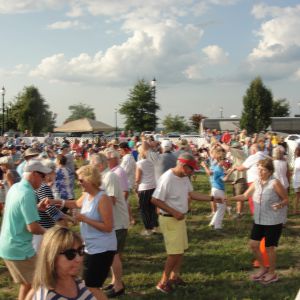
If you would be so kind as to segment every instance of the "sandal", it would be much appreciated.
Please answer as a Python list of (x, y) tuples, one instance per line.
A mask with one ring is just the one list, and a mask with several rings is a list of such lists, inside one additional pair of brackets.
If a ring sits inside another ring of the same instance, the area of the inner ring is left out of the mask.
[(274, 282), (278, 281), (278, 279), (279, 279), (277, 274), (266, 274), (261, 281), (262, 284), (266, 285), (271, 283)]
[(262, 280), (265, 275), (266, 274), (268, 273), (268, 269), (265, 269), (261, 270), (255, 273), (250, 275), (250, 280), (254, 281), (258, 281)]

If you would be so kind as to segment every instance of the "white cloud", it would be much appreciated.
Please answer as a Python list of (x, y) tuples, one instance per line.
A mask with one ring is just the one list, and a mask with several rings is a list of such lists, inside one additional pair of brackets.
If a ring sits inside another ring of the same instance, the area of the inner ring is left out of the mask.
[(6, 69), (0, 69), (0, 74), (4, 76), (5, 77), (9, 77), (18, 76), (22, 75), (27, 74), (30, 69), (30, 66), (25, 64), (18, 64), (10, 70)]
[(57, 30), (74, 29), (87, 29), (90, 27), (79, 21), (77, 20), (73, 20), (75, 21), (59, 21), (51, 24), (47, 26), (48, 29)]
[(9, 14), (24, 13), (48, 9), (56, 9), (62, 7), (64, 3), (63, 4), (64, 0), (12, 0), (6, 1), (8, 0), (0, 0), (0, 14)]
[(75, 82), (84, 80), (93, 82), (110, 83), (122, 82), (124, 79), (142, 77), (146, 74), (150, 76), (163, 76), (168, 80), (172, 81), (184, 78), (184, 70), (190, 65), (197, 62), (199, 56), (195, 50), (198, 43), (202, 36), (203, 32), (201, 29), (189, 24), (185, 25), (179, 23), (172, 19), (168, 19), (161, 21), (148, 18), (138, 18), (130, 18), (124, 22), (123, 28), (130, 36), (124, 43), (110, 47), (104, 53), (100, 52), (96, 53), (93, 57), (86, 54), (81, 54), (75, 58), (68, 59), (62, 54), (57, 54), (47, 58), (43, 59), (37, 67), (30, 72), (31, 76), (39, 76), (50, 80), (67, 81), (71, 81)]
[(215, 65), (220, 64), (224, 64), (228, 62), (228, 58), (229, 54), (226, 52), (220, 47), (216, 45), (211, 45), (202, 49), (202, 52), (206, 54), (207, 58), (209, 64)]
[(254, 8), (255, 14), (257, 16), (267, 16), (268, 12), (272, 17), (272, 19), (262, 23), (261, 27), (257, 34), (260, 38), (258, 46), (254, 48), (249, 57), (249, 58), (253, 60), (276, 57), (283, 55), (288, 52), (290, 48), (295, 46), (300, 47), (300, 37), (299, 33), (300, 23), (300, 5), (293, 7), (282, 8), (274, 7), (269, 7), (265, 6), (260, 9)]

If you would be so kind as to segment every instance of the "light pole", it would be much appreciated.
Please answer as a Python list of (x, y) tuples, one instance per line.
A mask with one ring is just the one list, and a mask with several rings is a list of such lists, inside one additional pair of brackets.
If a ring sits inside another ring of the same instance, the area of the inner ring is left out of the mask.
[(152, 94), (154, 102), (154, 122), (153, 127), (155, 131), (156, 127), (156, 82), (157, 84), (155, 77), (154, 77), (151, 82), (150, 85), (151, 83), (152, 90)]
[(118, 111), (116, 107), (115, 110), (115, 138), (117, 138), (117, 132), (118, 128), (117, 119), (117, 115)]
[(1, 90), (2, 98), (2, 128), (1, 133), (3, 134), (1, 134), (3, 137), (5, 130), (4, 130), (5, 114), (5, 102), (4, 100), (6, 91), (4, 85)]
[(220, 107), (219, 111), (220, 109), (220, 117), (222, 120), (223, 116), (223, 107)]

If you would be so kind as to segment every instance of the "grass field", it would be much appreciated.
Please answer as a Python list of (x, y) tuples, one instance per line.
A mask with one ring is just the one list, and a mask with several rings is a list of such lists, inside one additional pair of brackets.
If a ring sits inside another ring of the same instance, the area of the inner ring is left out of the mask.
[[(124, 280), (126, 287), (126, 295), (120, 299), (176, 299), (180, 300), (187, 299), (191, 300), (202, 299), (216, 300), (221, 299), (277, 299), (294, 299), (300, 287), (300, 253), (299, 249), (300, 241), (299, 235), (300, 225), (300, 217), (291, 215), (284, 229), (278, 250), (277, 266), (280, 278), (278, 282), (266, 286), (248, 281), (248, 277), (252, 269), (251, 264), (252, 256), (248, 248), (248, 239), (252, 221), (248, 212), (241, 220), (233, 220), (226, 214), (223, 233), (216, 233), (208, 227), (209, 220), (206, 216), (210, 213), (209, 203), (193, 202), (192, 210), (188, 217), (189, 250), (185, 254), (182, 277), (189, 284), (185, 287), (176, 289), (171, 295), (165, 295), (155, 290), (155, 286), (160, 278), (166, 256), (164, 249), (162, 237), (160, 234), (144, 237), (140, 235), (142, 227), (137, 209), (136, 200), (132, 197), (133, 210), (139, 223), (130, 229), (124, 259)], [(17, 290), (0, 259), (0, 299), (16, 299)], [(206, 193), (210, 190), (206, 176), (200, 175), (194, 182), (194, 189)]]

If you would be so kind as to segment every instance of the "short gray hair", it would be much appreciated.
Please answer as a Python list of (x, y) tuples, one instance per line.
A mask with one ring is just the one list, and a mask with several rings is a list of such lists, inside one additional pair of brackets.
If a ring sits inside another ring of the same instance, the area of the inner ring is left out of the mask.
[(96, 165), (100, 164), (104, 166), (106, 169), (108, 165), (108, 161), (106, 155), (103, 153), (96, 153), (92, 155), (91, 154), (90, 163), (92, 164), (96, 164)]
[(119, 152), (113, 149), (108, 148), (105, 152), (106, 157), (109, 158), (118, 158), (119, 160), (120, 156)]

